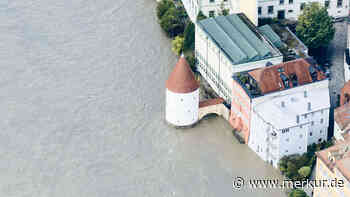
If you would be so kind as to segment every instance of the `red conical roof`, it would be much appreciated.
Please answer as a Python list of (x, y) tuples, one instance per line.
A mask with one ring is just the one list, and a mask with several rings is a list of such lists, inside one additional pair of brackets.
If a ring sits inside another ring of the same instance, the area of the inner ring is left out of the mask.
[(166, 82), (166, 88), (171, 91), (175, 93), (189, 93), (194, 91), (198, 89), (199, 85), (195, 78), (194, 74), (190, 68), (190, 67), (184, 56), (182, 55), (176, 65)]

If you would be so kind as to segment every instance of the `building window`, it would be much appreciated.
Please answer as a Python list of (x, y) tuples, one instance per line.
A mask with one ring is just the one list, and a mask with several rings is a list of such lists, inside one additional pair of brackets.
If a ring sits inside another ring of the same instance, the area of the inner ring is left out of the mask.
[(282, 129), (282, 133), (284, 133), (289, 132), (289, 128), (285, 128), (287, 129)]
[(215, 0), (211, 0), (208, 2), (213, 3), (215, 2)]
[(274, 12), (274, 6), (268, 6), (268, 14), (273, 14)]
[(288, 13), (293, 13), (293, 10), (288, 10)]
[(286, 141), (289, 142), (289, 138), (287, 138)]
[(312, 121), (311, 124), (312, 127), (314, 125), (314, 121)]
[(304, 126), (300, 125), (300, 129), (301, 128)]
[(323, 118), (321, 118), (320, 122), (322, 125), (323, 121), (324, 123)]
[(284, 0), (280, 0), (280, 5), (283, 5), (284, 4)]
[(342, 7), (343, 3), (343, 0), (337, 0), (337, 7)]
[(325, 7), (328, 8), (329, 8), (330, 2), (331, 1), (327, 0), (325, 2)]
[(258, 14), (261, 15), (262, 13), (262, 7), (258, 7)]
[(304, 118), (307, 118), (307, 114), (306, 115), (305, 113)]
[(214, 17), (215, 15), (215, 11), (209, 11), (209, 17)]
[(312, 136), (312, 132), (310, 132), (310, 136)]
[(319, 138), (318, 140), (319, 144), (322, 140), (322, 138)]
[(306, 3), (301, 3), (300, 8), (300, 10), (303, 10), (305, 7)]
[(293, 4), (293, 0), (289, 0), (289, 4)]

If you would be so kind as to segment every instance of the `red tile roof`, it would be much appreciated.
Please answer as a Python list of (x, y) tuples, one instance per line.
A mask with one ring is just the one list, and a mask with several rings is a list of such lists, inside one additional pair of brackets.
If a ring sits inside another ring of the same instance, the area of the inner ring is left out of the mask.
[(334, 145), (328, 148), (318, 152), (316, 152), (317, 157), (334, 173), (334, 168), (337, 168), (348, 181), (350, 181), (350, 168), (349, 164), (350, 160), (350, 152), (344, 152), (342, 157), (340, 158), (336, 158), (336, 160), (332, 162), (328, 157), (330, 152), (337, 152), (342, 150), (346, 146), (350, 146), (350, 140), (347, 136), (344, 141), (339, 141)]
[[(258, 84), (260, 88), (262, 94), (278, 91), (285, 89), (284, 84), (279, 74), (282, 73), (289, 78), (289, 87), (293, 87), (292, 81), (290, 78), (292, 74), (296, 74), (298, 85), (308, 84), (312, 82), (312, 78), (309, 71), (310, 63), (304, 59), (298, 59), (296, 60), (282, 63), (274, 66), (270, 66), (259, 69), (254, 70), (249, 72), (249, 73), (255, 80)], [(317, 71), (317, 80), (320, 80), (326, 78), (320, 71)], [(279, 72), (278, 70), (282, 68), (285, 71)]]
[(349, 130), (350, 128), (350, 104), (348, 103), (346, 104), (341, 106), (335, 109), (334, 114), (334, 118), (341, 130)]
[(346, 82), (344, 86), (341, 90), (340, 105), (344, 105), (347, 101), (346, 94), (350, 96), (350, 81)]
[(185, 57), (181, 56), (175, 67), (166, 82), (166, 88), (171, 91), (175, 93), (189, 93), (194, 91), (198, 89), (199, 88), (199, 84), (196, 80), (194, 75), (188, 63), (185, 58)]

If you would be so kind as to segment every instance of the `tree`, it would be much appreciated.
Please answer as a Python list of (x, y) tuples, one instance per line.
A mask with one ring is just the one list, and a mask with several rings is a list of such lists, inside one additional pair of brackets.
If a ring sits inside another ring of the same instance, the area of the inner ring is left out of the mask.
[(162, 28), (167, 34), (168, 36), (172, 38), (178, 35), (183, 33), (184, 31), (185, 26), (183, 18), (183, 11), (180, 10), (174, 7), (172, 7), (168, 9), (165, 14), (161, 17), (160, 24)]
[(322, 7), (316, 2), (312, 2), (314, 3), (309, 4), (304, 8), (303, 13), (299, 16), (298, 20), (298, 24), (296, 28), (296, 33), (299, 38), (311, 49), (315, 49), (323, 47), (327, 47), (330, 42), (334, 38), (335, 30), (332, 19), (328, 14), (326, 7)]
[(293, 189), (292, 192), (289, 193), (288, 197), (308, 197), (306, 193), (302, 190), (298, 189)]
[(158, 19), (160, 20), (162, 17), (166, 12), (168, 10), (172, 7), (175, 7), (174, 3), (170, 0), (161, 0), (157, 5), (157, 6), (156, 10)]
[(172, 50), (176, 55), (180, 55), (183, 51), (184, 38), (180, 36), (176, 36), (174, 40), (172, 42)]
[(225, 16), (229, 14), (229, 9), (225, 9), (225, 5), (223, 0), (220, 5), (220, 9), (218, 13), (218, 15), (221, 15)]
[(189, 50), (189, 49), (193, 50), (195, 45), (195, 25), (191, 22), (189, 22), (186, 27), (184, 33), (184, 50)]
[(186, 59), (188, 62), (191, 68), (194, 73), (197, 72), (196, 63), (196, 58), (192, 55), (188, 55), (186, 58)]
[(300, 175), (305, 178), (306, 178), (310, 175), (311, 171), (311, 168), (307, 166), (305, 166), (301, 168), (298, 170), (299, 175)]
[(202, 19), (207, 19), (208, 17), (204, 15), (202, 11), (199, 11), (198, 15), (197, 16), (197, 21), (204, 20)]

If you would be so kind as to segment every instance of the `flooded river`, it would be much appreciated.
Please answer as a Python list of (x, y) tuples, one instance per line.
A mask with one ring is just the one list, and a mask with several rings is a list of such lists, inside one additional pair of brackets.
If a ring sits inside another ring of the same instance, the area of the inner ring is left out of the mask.
[(185, 197), (234, 196), (259, 197), (282, 196), (282, 192), (273, 189), (269, 191), (244, 189), (238, 192), (232, 190), (232, 177), (240, 176), (244, 177), (255, 176), (262, 178), (279, 178), (278, 172), (263, 162), (245, 145), (241, 145), (233, 137), (228, 123), (221, 118), (213, 118), (203, 121), (193, 129), (177, 130), (166, 125), (164, 121), (165, 81), (177, 59), (171, 51), (170, 42), (161, 31), (155, 17), (155, 0), (23, 0), (1, 0), (0, 5), (0, 118), (0, 196), (13, 197), (153, 197), (165, 197), (172, 196)]

